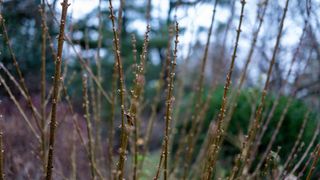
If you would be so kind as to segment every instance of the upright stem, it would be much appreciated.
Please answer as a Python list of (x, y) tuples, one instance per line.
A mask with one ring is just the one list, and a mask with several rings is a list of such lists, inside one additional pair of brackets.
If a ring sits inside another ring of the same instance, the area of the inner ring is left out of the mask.
[(59, 94), (59, 90), (61, 78), (61, 70), (62, 54), (64, 39), (64, 31), (67, 13), (67, 10), (70, 4), (68, 4), (68, 0), (64, 0), (61, 4), (62, 7), (62, 11), (60, 23), (60, 27), (58, 39), (58, 43), (57, 58), (55, 61), (55, 70), (53, 88), (52, 102), (51, 115), (50, 127), (49, 148), (47, 166), (46, 176), (46, 180), (50, 180), (52, 179), (53, 159), (53, 155), (55, 139), (55, 132), (57, 123), (56, 116), (57, 106), (57, 102)]
[(110, 179), (114, 179), (113, 176), (113, 149), (114, 133), (114, 129), (115, 113), (116, 97), (117, 79), (117, 75), (116, 71), (117, 69), (117, 65), (118, 64), (114, 63), (112, 77), (112, 86), (111, 105), (110, 126), (109, 137), (108, 142), (109, 140), (108, 149), (108, 161), (109, 177)]
[(46, 165), (46, 141), (45, 134), (46, 114), (46, 107), (45, 103), (46, 99), (46, 33), (47, 31), (45, 23), (46, 23), (46, 18), (45, 5), (44, 1), (42, 1), (42, 5), (40, 9), (41, 19), (42, 17), (42, 24), (41, 26), (42, 30), (42, 34), (41, 39), (42, 37), (41, 54), (41, 107), (40, 111), (41, 115), (41, 122), (40, 120), (41, 126), (41, 132), (42, 130), (41, 137), (41, 156), (43, 164), (43, 170), (45, 173)]
[(193, 147), (194, 141), (198, 140), (193, 136), (195, 135), (200, 123), (201, 122), (197, 121), (199, 118), (199, 113), (198, 113), (202, 107), (203, 104), (202, 99), (203, 90), (204, 78), (205, 70), (208, 54), (211, 38), (212, 31), (215, 18), (217, 3), (218, 5), (218, 0), (216, 0), (214, 5), (213, 12), (211, 19), (210, 27), (208, 31), (208, 34), (205, 48), (204, 53), (202, 60), (200, 72), (200, 76), (197, 85), (195, 100), (195, 108), (194, 113), (191, 117), (191, 121), (192, 125), (191, 124), (191, 129), (186, 137), (187, 145), (188, 146), (185, 159), (183, 174), (183, 179), (185, 179), (188, 174), (188, 170), (190, 163), (192, 154), (194, 149)]
[[(307, 25), (307, 21), (306, 21), (304, 26), (302, 34), (300, 37), (299, 43), (295, 51), (290, 64), (289, 70), (286, 75), (282, 83), (281, 82), (281, 86), (273, 104), (270, 112), (265, 123), (263, 125), (260, 133), (256, 135), (255, 141), (256, 143), (255, 147), (253, 148), (251, 153), (251, 157), (248, 164), (248, 169), (250, 168), (252, 161), (253, 161), (259, 147), (262, 139), (272, 118), (273, 118), (275, 110), (278, 105), (280, 101), (280, 97), (283, 95), (284, 91), (285, 88), (288, 82), (289, 81), (286, 81), (290, 76), (292, 72), (293, 66), (295, 62), (297, 59), (298, 54), (303, 42), (303, 38), (306, 30)], [(292, 97), (294, 97), (296, 93), (294, 89), (291, 94)], [(266, 154), (265, 157), (267, 157), (268, 152), (269, 154), (268, 150), (264, 153)], [(298, 71), (296, 77), (299, 77), (300, 72), (299, 74)], [(282, 115), (284, 113), (285, 107), (282, 111)], [(262, 158), (260, 162), (262, 163), (261, 161), (264, 161), (264, 158)], [(274, 132), (272, 136), (276, 136)], [(280, 129), (281, 125), (281, 123), (279, 127)], [(278, 123), (280, 122), (282, 121), (278, 121)], [(255, 166), (260, 168), (259, 166)], [(261, 163), (260, 167), (262, 165)], [(297, 83), (296, 81), (295, 84)]]
[(144, 87), (144, 78), (145, 70), (146, 66), (145, 65), (147, 57), (147, 52), (149, 40), (150, 27), (151, 26), (147, 25), (142, 50), (142, 52), (140, 56), (140, 61), (139, 65), (136, 61), (136, 41), (134, 37), (133, 38), (133, 46), (134, 50), (133, 51), (134, 55), (135, 67), (134, 73), (135, 77), (133, 84), (133, 88), (131, 91), (132, 96), (131, 103), (128, 115), (129, 115), (131, 120), (129, 123), (134, 126), (133, 131), (133, 142), (134, 140), (133, 147), (134, 156), (133, 171), (133, 180), (138, 179), (138, 174), (137, 170), (138, 164), (138, 147), (139, 127), (140, 122), (139, 120), (139, 116), (140, 110), (139, 108), (141, 104)]
[(120, 151), (119, 162), (118, 160), (117, 169), (118, 179), (122, 180), (123, 179), (124, 171), (124, 162), (126, 158), (125, 156), (126, 152), (128, 138), (128, 134), (125, 121), (125, 91), (124, 80), (122, 63), (120, 53), (120, 46), (119, 42), (118, 35), (115, 24), (115, 18), (113, 10), (112, 1), (113, 0), (109, 0), (110, 18), (112, 22), (112, 27), (114, 39), (113, 41), (114, 43), (114, 48), (116, 59), (116, 63), (118, 66), (117, 70), (118, 70), (119, 81), (120, 83), (120, 98), (121, 118), (121, 130)]
[(218, 117), (217, 127), (216, 132), (216, 138), (214, 138), (213, 144), (210, 145), (208, 153), (209, 157), (207, 163), (206, 161), (203, 177), (203, 179), (210, 179), (211, 177), (212, 171), (215, 165), (216, 160), (219, 150), (219, 145), (223, 135), (224, 131), (223, 123), (225, 118), (225, 114), (227, 102), (227, 97), (228, 93), (231, 83), (231, 79), (233, 72), (234, 65), (237, 54), (238, 44), (240, 38), (241, 28), (243, 17), (244, 12), (245, 0), (241, 0), (241, 10), (239, 22), (237, 30), (237, 32), (235, 44), (233, 51), (231, 62), (225, 83), (223, 96), (220, 111)]
[(168, 154), (169, 154), (168, 150), (169, 140), (170, 134), (169, 134), (171, 118), (172, 109), (173, 99), (173, 89), (175, 73), (175, 69), (177, 61), (177, 48), (179, 40), (178, 41), (179, 33), (179, 29), (178, 22), (176, 22), (175, 31), (176, 31), (175, 40), (175, 44), (173, 52), (173, 60), (171, 63), (171, 70), (170, 77), (168, 85), (168, 90), (166, 102), (166, 106), (165, 123), (165, 128), (164, 147), (164, 180), (167, 180), (168, 178)]
[(96, 175), (95, 170), (95, 166), (94, 149), (94, 145), (92, 133), (92, 125), (90, 120), (89, 101), (87, 87), (87, 78), (86, 73), (83, 77), (82, 84), (83, 82), (83, 106), (85, 114), (84, 116), (86, 121), (86, 127), (88, 139), (88, 154), (90, 163), (89, 163), (91, 171), (91, 175), (92, 179), (95, 179)]
[(169, 27), (169, 35), (168, 39), (167, 46), (166, 58), (164, 63), (162, 63), (162, 67), (159, 76), (159, 84), (156, 88), (156, 94), (153, 99), (151, 105), (151, 115), (149, 116), (145, 135), (144, 140), (142, 151), (142, 158), (140, 162), (139, 169), (139, 170), (143, 169), (145, 157), (148, 152), (149, 142), (150, 144), (151, 135), (153, 131), (153, 127), (156, 117), (157, 112), (157, 108), (159, 105), (161, 99), (161, 95), (163, 87), (165, 83), (164, 81), (165, 73), (170, 68), (168, 68), (170, 63), (171, 57), (170, 48), (171, 50), (171, 42), (173, 34), (172, 35), (171, 31)]
[(279, 49), (280, 41), (281, 39), (284, 22), (288, 8), (289, 0), (287, 0), (281, 20), (278, 33), (272, 56), (267, 74), (267, 78), (265, 82), (264, 89), (263, 89), (260, 102), (256, 112), (255, 113), (255, 118), (253, 124), (249, 130), (248, 138), (245, 140), (243, 149), (241, 150), (241, 154), (237, 157), (235, 166), (234, 167), (231, 175), (229, 179), (231, 180), (236, 178), (238, 176), (242, 176), (243, 167), (250, 156), (250, 150), (252, 146), (252, 144), (256, 136), (256, 134), (260, 126), (260, 121), (262, 112), (265, 102), (265, 100), (267, 93), (271, 76), (272, 69), (275, 62), (277, 53)]
[[(98, 45), (96, 55), (96, 60), (97, 74), (97, 78), (100, 84), (102, 83), (101, 66), (101, 55), (102, 37), (102, 29), (103, 25), (102, 20), (101, 1), (102, 0), (99, 0), (99, 4), (98, 9), (99, 9), (99, 13), (98, 17), (99, 21), (98, 34), (99, 32), (98, 39)], [(95, 120), (97, 131), (96, 136), (97, 142), (96, 146), (97, 146), (100, 157), (102, 155), (101, 136), (101, 92), (99, 91), (97, 91), (96, 99), (96, 106), (94, 107), (95, 111)], [(93, 92), (95, 92), (94, 90), (93, 88)]]

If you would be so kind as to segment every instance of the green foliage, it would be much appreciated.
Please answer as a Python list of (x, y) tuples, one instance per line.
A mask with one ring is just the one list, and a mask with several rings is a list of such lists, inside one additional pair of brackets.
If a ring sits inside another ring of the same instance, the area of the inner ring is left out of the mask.
[[(250, 116), (254, 112), (252, 108), (252, 101), (256, 103), (255, 99), (259, 99), (257, 96), (259, 89), (246, 89), (241, 91), (240, 95), (237, 102), (237, 106), (231, 120), (228, 130), (226, 139), (221, 150), (221, 155), (230, 168), (230, 163), (232, 163), (232, 159), (230, 158), (239, 153), (241, 138), (248, 132), (242, 132), (247, 130), (249, 124)], [(276, 151), (278, 147), (281, 147), (281, 151), (279, 152), (280, 160), (284, 161), (294, 145), (296, 138), (301, 127), (304, 116), (308, 109), (307, 105), (301, 100), (295, 98), (292, 102), (286, 115), (284, 121), (273, 146), (272, 150)], [(215, 121), (219, 111), (223, 91), (223, 87), (219, 86), (213, 93), (209, 108), (206, 114), (204, 124), (196, 146), (195, 154), (199, 153), (202, 144), (206, 138), (207, 132), (211, 121)], [(283, 95), (280, 100), (273, 117), (262, 141), (259, 150), (259, 154), (263, 153), (270, 139), (276, 128), (278, 122), (289, 97)], [(316, 112), (312, 112), (309, 116), (308, 122), (302, 138), (302, 141), (308, 144), (316, 128)], [(266, 99), (265, 109), (268, 114), (275, 99), (271, 94)], [(175, 144), (174, 148), (177, 148), (177, 142), (182, 138), (177, 135), (174, 140)], [(176, 126), (179, 132), (182, 128), (182, 122)], [(205, 100), (208, 96), (206, 95), (202, 98)], [(183, 107), (182, 112), (186, 112)], [(250, 100), (250, 98), (254, 98), (254, 100)], [(189, 97), (187, 94), (185, 98)]]

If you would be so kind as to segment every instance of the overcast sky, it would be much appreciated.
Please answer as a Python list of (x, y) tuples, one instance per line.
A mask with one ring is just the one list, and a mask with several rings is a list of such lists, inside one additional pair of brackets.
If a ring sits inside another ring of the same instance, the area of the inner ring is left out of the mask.
[[(188, 8), (179, 8), (177, 12), (177, 19), (181, 27), (186, 28), (186, 32), (180, 37), (180, 46), (183, 47), (179, 49), (180, 57), (186, 56), (188, 48), (185, 47), (191, 42), (194, 42), (196, 38), (201, 39), (204, 43), (208, 33), (204, 32), (195, 36), (191, 34), (199, 27), (209, 27), (213, 10), (213, 5), (200, 3), (195, 6)], [(245, 16), (242, 28), (243, 32), (241, 35), (238, 55), (239, 59), (236, 63), (240, 68), (244, 64), (243, 60), (247, 53), (246, 49), (248, 49), (253, 30), (254, 30), (254, 25), (257, 7), (257, 0), (248, 0), (245, 9)], [(298, 41), (302, 30), (302, 25), (298, 22), (303, 20), (300, 17), (293, 14), (289, 11), (284, 27), (285, 35), (282, 40), (282, 45), (293, 48)], [(70, 0), (71, 6), (69, 12), (74, 20), (80, 19), (90, 12), (98, 6), (99, 0)], [(152, 10), (151, 14), (153, 19), (161, 18), (166, 19), (169, 6), (169, 0), (152, 0)], [(226, 22), (230, 14), (230, 9), (228, 8), (218, 6), (216, 17), (215, 25), (222, 22)], [(130, 28), (140, 31), (141, 35), (145, 32), (145, 28), (140, 28), (146, 26), (145, 22), (137, 20), (138, 21), (133, 22)], [(240, 11), (240, 0), (236, 0), (236, 7), (235, 14), (238, 18)], [(270, 30), (268, 25), (264, 25), (260, 34), (266, 33)], [(235, 30), (239, 20), (235, 20), (230, 30)], [(233, 46), (234, 43), (234, 36), (230, 36), (233, 38), (228, 40), (229, 45)], [(257, 75), (258, 68), (252, 68), (251, 74)], [(114, 7), (117, 8), (119, 5), (119, 0), (113, 0)], [(102, 8), (108, 8), (108, 1), (103, 1)], [(136, 3), (146, 4), (146, 0), (136, 0)], [(269, 43), (270, 47), (265, 48), (269, 48), (271, 53), (274, 43)], [(282, 0), (278, 3), (284, 7), (284, 0)], [(257, 62), (252, 62), (252, 67), (257, 66)], [(287, 62), (281, 62), (279, 63), (287, 64)], [(215, 37), (213, 35), (212, 40), (214, 41)], [(292, 56), (288, 53), (288, 57)], [(318, 2), (320, 0), (313, 0)]]

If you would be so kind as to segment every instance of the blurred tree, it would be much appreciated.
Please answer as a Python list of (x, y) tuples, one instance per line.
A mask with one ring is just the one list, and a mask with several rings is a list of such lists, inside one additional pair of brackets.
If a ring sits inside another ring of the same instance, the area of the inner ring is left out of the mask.
[[(18, 0), (10, 0), (2, 2), (1, 11), (5, 22), (10, 42), (18, 62), (23, 73), (27, 79), (31, 79), (36, 80), (33, 78), (40, 78), (39, 73), (40, 75), (41, 55), (41, 18), (39, 10), (40, 0), (33, 1), (31, 0), (22, 1)], [(9, 70), (13, 70), (12, 73), (14, 73), (11, 54), (9, 53), (8, 48), (5, 41), (5, 37), (1, 36), (0, 39), (2, 43), (0, 45), (0, 49), (1, 53), (0, 60)], [(53, 23), (53, 20), (51, 16), (47, 16), (47, 23), (49, 28), (49, 32), (52, 36), (56, 35), (57, 31)], [(47, 58), (48, 72), (52, 74), (53, 68), (53, 63), (52, 56), (48, 48)], [(31, 92), (36, 89), (31, 83)], [(1, 28), (1, 34), (2, 32), (2, 26)]]

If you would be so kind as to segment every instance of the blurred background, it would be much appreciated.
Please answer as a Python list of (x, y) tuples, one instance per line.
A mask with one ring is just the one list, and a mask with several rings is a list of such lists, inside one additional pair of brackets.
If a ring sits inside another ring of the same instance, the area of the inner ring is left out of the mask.
[[(146, 161), (152, 165), (156, 166), (163, 136), (165, 103), (166, 92), (156, 94), (161, 78), (160, 74), (165, 62), (169, 37), (168, 26), (177, 21), (180, 27), (175, 88), (175, 99), (173, 117), (177, 119), (175, 128), (177, 132), (173, 139), (173, 153), (178, 147), (179, 132), (185, 121), (191, 121), (186, 113), (192, 100), (192, 94), (196, 88), (214, 5), (213, 0), (123, 0), (122, 15), (121, 24), (120, 42), (126, 87), (129, 89), (134, 81), (133, 66), (134, 60), (132, 44), (132, 35), (136, 37), (137, 54), (141, 54), (148, 18), (151, 29), (146, 64), (144, 94), (142, 102), (143, 109), (141, 113), (141, 139), (146, 133), (148, 119), (152, 112), (153, 97), (160, 96), (160, 101), (156, 107), (156, 118), (150, 141), (149, 150), (151, 154)], [(306, 145), (311, 140), (317, 125), (320, 107), (320, 30), (320, 0), (292, 0), (289, 5), (287, 17), (283, 29), (282, 37), (271, 77), (264, 118), (270, 110), (275, 99), (279, 98), (279, 104), (275, 111), (258, 151), (266, 148), (288, 99), (292, 101), (274, 145), (274, 150), (281, 145), (280, 156), (286, 156), (290, 151), (301, 126), (306, 111), (311, 111), (303, 136), (303, 141)], [(66, 34), (71, 38), (73, 46), (66, 42), (63, 51), (64, 83), (68, 84), (67, 93), (72, 101), (74, 114), (68, 111), (68, 102), (62, 97), (58, 111), (59, 121), (57, 137), (61, 148), (57, 148), (58, 159), (55, 163), (61, 177), (69, 177), (71, 166), (68, 159), (72, 149), (69, 145), (69, 140), (75, 138), (67, 132), (73, 126), (70, 120), (75, 113), (79, 118), (83, 118), (82, 99), (82, 76), (83, 70), (79, 61), (79, 55), (92, 67), (93, 73), (98, 72), (95, 65), (99, 56), (101, 67), (102, 86), (108, 93), (113, 89), (111, 84), (114, 64), (112, 27), (109, 17), (109, 3), (104, 0), (70, 0), (66, 29)], [(232, 117), (222, 155), (226, 157), (219, 166), (221, 175), (232, 166), (233, 158), (239, 151), (240, 143), (247, 131), (248, 124), (259, 100), (273, 52), (285, 1), (269, 1), (264, 20), (241, 93), (237, 101), (237, 107)], [(2, 0), (1, 13), (6, 22), (6, 26), (14, 52), (35, 106), (40, 108), (41, 54), (41, 17), (39, 11), (40, 0)], [(236, 30), (239, 20), (241, 5), (238, 0), (220, 0), (217, 5), (215, 20), (213, 26), (205, 71), (203, 99), (207, 99), (209, 94), (212, 95), (197, 144), (197, 152), (205, 138), (210, 122), (218, 116), (226, 76), (229, 66), (236, 36)], [(0, 100), (1, 128), (4, 133), (6, 176), (13, 179), (22, 179), (40, 176), (35, 167), (39, 167), (39, 157), (34, 155), (38, 147), (37, 143), (26, 129), (18, 110), (3, 86), (0, 86)], [(244, 11), (244, 16), (237, 57), (232, 78), (232, 89), (235, 88), (245, 65), (264, 1), (248, 1)], [(57, 46), (56, 38), (59, 32), (57, 21), (60, 17), (61, 8), (59, 0), (47, 0), (46, 20), (49, 34), (53, 40), (53, 48)], [(107, 136), (111, 128), (115, 129), (114, 150), (119, 146), (120, 122), (119, 108), (117, 108), (115, 122), (112, 128), (109, 123), (110, 105), (102, 98), (101, 121), (102, 138)], [(17, 74), (4, 36), (0, 36), (0, 61), (16, 78)], [(53, 82), (54, 62), (49, 45), (46, 52), (46, 82), (48, 95)], [(27, 110), (27, 104), (19, 90), (2, 68), (0, 73), (7, 83), (22, 108)], [(78, 159), (81, 177), (88, 177), (88, 170), (84, 151), (79, 147)], [(144, 171), (146, 179), (152, 176), (156, 168)], [(113, 0), (116, 15), (120, 6), (120, 0)], [(106, 148), (109, 144), (106, 139), (102, 146)], [(99, 44), (99, 31), (101, 31), (101, 48)], [(82, 119), (79, 126), (85, 126)], [(147, 7), (151, 7), (149, 17)], [(320, 177), (319, 166), (316, 173)], [(100, 48), (98, 56), (96, 48)], [(293, 57), (296, 61), (291, 65)], [(30, 116), (30, 112), (26, 110), (26, 114)], [(293, 72), (287, 77), (288, 71)], [(48, 104), (47, 112), (51, 111)]]
[[(181, 64), (188, 55), (190, 60), (187, 65), (177, 67), (192, 69), (199, 64), (205, 44), (213, 10), (213, 2), (205, 0), (167, 1), (151, 0), (150, 22), (151, 28), (148, 64), (152, 70), (148, 76), (147, 87), (151, 86), (157, 78), (159, 70), (165, 56), (167, 27), (171, 22), (177, 20), (181, 29), (179, 47), (179, 60)], [(2, 7), (3, 17), (8, 20), (7, 27), (17, 57), (21, 63), (21, 67), (27, 78), (38, 80), (41, 61), (38, 60), (40, 56), (41, 20), (38, 10), (39, 1), (26, 1), (4, 0)], [(215, 69), (227, 69), (236, 33), (234, 33), (238, 22), (240, 4), (234, 1), (222, 0), (218, 3), (215, 23), (213, 27), (213, 36), (211, 40), (208, 65), (206, 69), (206, 81), (209, 85), (216, 78), (219, 83), (224, 82), (225, 73), (220, 73)], [(74, 42), (76, 48), (88, 60), (93, 63), (98, 41), (98, 7), (99, 1), (83, 0), (73, 0), (68, 13), (67, 32)], [(246, 87), (258, 87), (265, 79), (268, 61), (271, 57), (281, 15), (285, 1), (277, 2), (270, 2), (266, 13), (266, 17), (259, 36), (256, 50), (250, 67), (248, 79), (246, 83)], [(314, 107), (319, 107), (317, 95), (319, 87), (319, 61), (316, 60), (318, 56), (317, 41), (319, 33), (316, 29), (319, 24), (317, 9), (320, 2), (313, 0), (308, 22), (310, 26), (305, 36), (302, 48), (298, 55), (298, 59), (311, 58), (310, 64), (300, 77), (304, 79), (298, 89), (297, 96), (309, 101)], [(276, 78), (272, 78), (271, 89), (278, 90), (289, 67), (293, 51), (297, 45), (303, 30), (306, 17), (306, 2), (291, 1), (288, 14), (284, 27), (283, 38), (277, 62), (273, 73)], [(142, 0), (124, 2), (121, 39), (124, 39), (122, 53), (126, 67), (132, 62), (130, 37), (134, 33), (138, 40), (138, 48), (141, 44), (146, 27), (146, 2)], [(245, 65), (245, 58), (249, 51), (252, 34), (255, 30), (257, 25), (256, 20), (259, 5), (263, 4), (263, 1), (259, 2), (249, 1), (246, 5), (241, 37), (236, 64), (236, 74)], [(108, 66), (113, 66), (111, 22), (108, 17), (108, 1), (101, 1), (103, 40), (101, 50), (102, 63), (106, 70), (111, 70)], [(67, 65), (71, 68), (77, 68), (76, 57), (70, 46), (66, 45), (65, 50)], [(49, 11), (47, 19), (51, 36), (58, 36), (58, 28), (52, 17)], [(6, 66), (10, 61), (10, 55), (2, 43), (2, 61)], [(48, 1), (57, 16), (62, 9), (58, 1)], [(300, 61), (295, 64), (292, 70), (296, 71), (304, 66), (305, 61)], [(292, 73), (291, 77), (285, 81), (293, 82), (296, 74)], [(115, 10), (119, 9), (120, 1), (114, 1)], [(53, 70), (52, 59), (48, 64), (48, 71)], [(110, 72), (106, 71), (104, 77), (110, 77)], [(186, 77), (187, 84), (192, 81)], [(32, 92), (36, 92), (38, 88), (35, 87)], [(84, 47), (87, 39), (88, 47)], [(192, 77), (192, 70), (188, 73)]]

